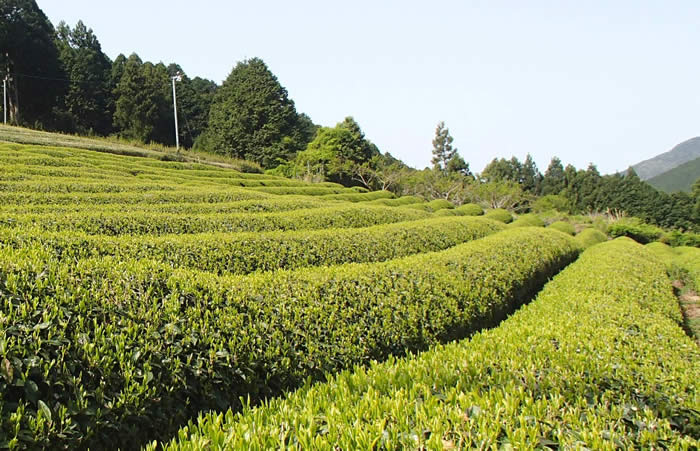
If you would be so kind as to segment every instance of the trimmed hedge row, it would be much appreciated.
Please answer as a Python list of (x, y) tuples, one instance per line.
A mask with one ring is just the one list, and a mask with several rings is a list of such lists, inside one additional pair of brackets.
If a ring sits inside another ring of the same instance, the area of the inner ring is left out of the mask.
[(57, 205), (46, 204), (10, 205), (0, 206), (0, 214), (50, 214), (80, 212), (119, 212), (123, 214), (142, 212), (180, 214), (244, 213), (277, 212), (333, 206), (333, 203), (323, 201), (315, 197), (290, 196), (288, 197), (276, 197), (228, 202), (218, 202), (180, 203), (176, 202), (168, 203), (107, 204), (92, 205), (88, 203), (63, 204)]
[(289, 212), (250, 214), (252, 213), (194, 215), (141, 212), (126, 215), (118, 212), (111, 212), (48, 214), (4, 215), (0, 218), (0, 226), (20, 228), (39, 228), (46, 231), (78, 231), (90, 234), (100, 234), (109, 236), (151, 234), (157, 235), (168, 234), (185, 234), (211, 232), (250, 232), (364, 227), (381, 224), (420, 219), (429, 217), (430, 213), (377, 206), (355, 205), (339, 206), (297, 210)]
[(285, 399), (275, 399), (258, 408), (245, 407), (242, 413), (208, 414), (181, 430), (164, 450), (297, 448), (302, 449), (653, 449), (697, 449), (700, 445), (700, 393), (696, 385), (700, 377), (700, 350), (678, 327), (679, 313), (664, 268), (645, 249), (625, 238), (591, 248), (546, 286), (537, 299), (495, 329), (477, 335), (469, 341), (442, 346), (421, 355), (343, 372), (325, 383), (306, 387)]
[(517, 219), (510, 223), (510, 227), (544, 227), (545, 225), (544, 221), (535, 214), (525, 214), (524, 215), (520, 215)]
[(570, 223), (565, 221), (556, 221), (547, 226), (553, 229), (558, 230), (564, 233), (566, 233), (573, 236), (576, 235), (576, 231), (574, 226)]
[(460, 214), (468, 216), (480, 216), (484, 214), (484, 210), (480, 205), (472, 203), (468, 203), (460, 206), (455, 209)]
[(275, 197), (264, 193), (241, 188), (232, 188), (218, 191), (210, 189), (203, 190), (157, 191), (142, 193), (137, 192), (103, 193), (12, 193), (0, 192), (0, 205), (60, 205), (81, 203), (86, 204), (153, 204), (176, 203), (202, 203), (231, 202), (258, 199), (269, 199)]
[(505, 229), (501, 223), (481, 218), (436, 218), (353, 229), (337, 229), (231, 234), (227, 233), (159, 236), (126, 236), (108, 237), (66, 232), (47, 233), (37, 230), (0, 229), (0, 247), (40, 247), (59, 260), (70, 261), (99, 256), (113, 256), (119, 259), (152, 259), (170, 266), (213, 272), (219, 274), (244, 274), (260, 271), (360, 262), (376, 262), (423, 252), (437, 251)]
[(365, 202), (379, 200), (386, 200), (393, 199), (395, 196), (391, 191), (373, 191), (371, 192), (363, 192), (359, 193), (355, 192), (348, 192), (340, 194), (329, 194), (320, 196), (321, 199), (328, 200), (337, 200), (353, 202)]
[(575, 237), (575, 239), (580, 246), (585, 249), (596, 244), (604, 242), (608, 240), (608, 237), (602, 232), (594, 228), (587, 228), (579, 232)]
[(278, 195), (296, 195), (319, 196), (338, 194), (353, 194), (353, 191), (340, 185), (336, 187), (331, 187), (319, 185), (305, 185), (307, 186), (285, 187), (270, 186), (268, 187), (255, 187), (251, 189), (255, 191)]
[(504, 209), (499, 208), (493, 209), (486, 211), (485, 217), (496, 220), (508, 224), (513, 221), (513, 217), (511, 213)]
[(415, 196), (410, 195), (397, 198), (390, 198), (378, 199), (367, 202), (370, 204), (374, 204), (388, 206), (400, 206), (413, 204), (425, 202), (422, 198)]
[(244, 277), (225, 277), (168, 268), (145, 260), (121, 262), (110, 258), (55, 264), (47, 253), (34, 250), (0, 250), (0, 286), (3, 328), (0, 332), (0, 393), (0, 446), (18, 447), (91, 448), (135, 448), (150, 439), (167, 439), (185, 421), (204, 409), (235, 407), (240, 395), (254, 400), (277, 394), (340, 369), (397, 354), (425, 349), (437, 342), (460, 338), (484, 326), (491, 326), (538, 290), (541, 284), (578, 255), (572, 239), (558, 232), (524, 228), (506, 231), (440, 252), (423, 254), (387, 262), (267, 273)]

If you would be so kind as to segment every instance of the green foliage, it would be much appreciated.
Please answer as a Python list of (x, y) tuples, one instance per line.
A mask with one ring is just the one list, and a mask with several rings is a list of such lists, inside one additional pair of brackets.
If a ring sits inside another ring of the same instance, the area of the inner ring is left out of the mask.
[(108, 57), (103, 53), (99, 42), (93, 31), (85, 26), (82, 21), (78, 21), (73, 30), (64, 22), (60, 23), (56, 31), (59, 56), (67, 76), (70, 81), (62, 106), (71, 116), (70, 128), (62, 127), (62, 131), (77, 132), (84, 134), (96, 133), (102, 135), (108, 135), (112, 129), (112, 119), (114, 108), (110, 79), (112, 70), (112, 64)]
[(161, 63), (155, 65), (149, 62), (143, 63), (137, 54), (133, 54), (124, 62), (123, 72), (115, 89), (116, 105), (114, 116), (114, 124), (122, 136), (146, 142), (154, 141), (164, 143), (174, 143), (171, 83), (166, 67)]
[(459, 206), (455, 209), (459, 214), (467, 216), (479, 216), (484, 214), (484, 210), (480, 205), (472, 203), (468, 203)]
[[(0, 247), (21, 248), (25, 247), (40, 248), (60, 262), (70, 262), (88, 258), (112, 256), (121, 260), (150, 259), (171, 267), (205, 271), (218, 274), (246, 274), (251, 272), (359, 262), (376, 262), (423, 252), (438, 251), (504, 229), (502, 224), (480, 218), (463, 217), (439, 219), (435, 218), (354, 229), (331, 229), (282, 232), (228, 233), (206, 233), (186, 235), (140, 236), (123, 235), (114, 237), (72, 232), (45, 232), (37, 230), (0, 229)], [(248, 203), (252, 208), (256, 203)]]
[[(566, 186), (566, 182), (564, 168), (560, 159), (556, 157), (553, 157), (543, 177), (541, 185), (541, 193), (543, 196), (558, 195), (563, 191)], [(555, 206), (555, 208), (559, 209)]]
[(544, 227), (545, 225), (544, 221), (538, 216), (534, 214), (526, 214), (518, 216), (513, 222), (509, 223), (511, 227)]
[(375, 204), (389, 206), (401, 206), (419, 203), (423, 203), (424, 200), (416, 196), (403, 196), (398, 198), (381, 198), (369, 201), (370, 204)]
[(531, 210), (536, 213), (540, 213), (548, 211), (555, 210), (561, 212), (565, 212), (570, 210), (568, 201), (565, 196), (559, 195), (550, 194), (539, 197), (533, 202), (531, 204)]
[(609, 239), (606, 234), (595, 228), (585, 228), (575, 236), (575, 239), (580, 246), (585, 249), (599, 243), (605, 242)]
[(623, 218), (613, 222), (608, 227), (608, 234), (614, 238), (622, 236), (626, 236), (631, 238), (640, 243), (645, 244), (650, 242), (659, 240), (663, 235), (663, 230), (657, 227), (647, 224), (646, 224), (637, 218)]
[(288, 165), (284, 172), (294, 171), (293, 176), (301, 176), (307, 178), (332, 181), (348, 186), (353, 185), (353, 177), (356, 166), (369, 163), (372, 158), (380, 154), (374, 145), (366, 139), (359, 126), (352, 118), (348, 117), (333, 128), (325, 127), (320, 128), (315, 137), (304, 151), (299, 153), (294, 161)]
[(681, 232), (676, 230), (665, 234), (661, 237), (661, 241), (671, 246), (676, 247), (683, 246), (696, 247), (700, 247), (700, 234), (689, 232)]
[(502, 222), (507, 224), (513, 222), (513, 217), (511, 213), (504, 209), (497, 208), (486, 211), (484, 217)]
[(554, 229), (573, 236), (577, 233), (576, 232), (574, 227), (571, 223), (564, 221), (556, 221), (547, 226)]
[(254, 409), (248, 402), (242, 412), (202, 414), (168, 444), (157, 444), (167, 450), (192, 450), (204, 448), (266, 449), (291, 446), (309, 449), (538, 449), (542, 448), (581, 449), (695, 449), (700, 445), (697, 407), (700, 401), (696, 385), (700, 376), (698, 347), (679, 329), (680, 314), (663, 266), (647, 250), (625, 238), (588, 249), (577, 261), (552, 280), (530, 305), (526, 306), (496, 328), (476, 335), (469, 340), (436, 347), (420, 355), (373, 364), (369, 369), (358, 367), (331, 377), (327, 383), (306, 386), (283, 399), (273, 399)]
[(211, 106), (208, 128), (203, 144), (208, 150), (257, 162), (267, 169), (278, 165), (278, 159), (288, 160), (298, 151), (302, 150), (312, 138), (311, 131), (306, 118), (302, 118), (296, 111), (294, 103), (288, 96), (287, 90), (283, 87), (261, 59), (253, 58), (237, 64), (223, 84), (217, 91)]
[(0, 250), (0, 286), (4, 315), (1, 417), (8, 440), (18, 440), (22, 447), (136, 447), (146, 439), (166, 439), (175, 425), (199, 411), (235, 406), (240, 396), (256, 400), (300, 385), (306, 380), (322, 379), (330, 372), (398, 354), (425, 349), (436, 343), (463, 337), (483, 327), (493, 325), (534, 293), (546, 280), (577, 256), (577, 247), (563, 235), (542, 230), (510, 230), (437, 253), (429, 253), (378, 264), (359, 264), (295, 271), (279, 271), (244, 277), (222, 277), (186, 270), (178, 270), (146, 260), (121, 260), (108, 257), (61, 263), (39, 249)]
[(473, 202), (478, 203), (486, 208), (497, 209), (523, 210), (527, 211), (530, 200), (530, 196), (523, 192), (521, 186), (517, 183), (510, 181), (491, 181), (489, 182), (475, 183), (469, 186), (469, 196)]

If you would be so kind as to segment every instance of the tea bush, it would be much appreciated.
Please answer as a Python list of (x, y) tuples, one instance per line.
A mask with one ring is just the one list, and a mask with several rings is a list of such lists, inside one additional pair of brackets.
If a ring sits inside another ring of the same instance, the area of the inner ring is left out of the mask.
[(167, 450), (300, 448), (307, 449), (697, 449), (700, 444), (700, 392), (696, 389), (700, 371), (700, 350), (678, 327), (680, 315), (663, 266), (643, 247), (625, 238), (590, 248), (577, 261), (548, 283), (537, 299), (497, 327), (461, 342), (438, 347), (420, 355), (373, 364), (369, 369), (359, 367), (330, 378), (327, 383), (307, 386), (285, 399), (274, 399), (255, 409), (247, 405), (241, 413), (205, 414), (180, 431), (174, 440), (162, 447)]

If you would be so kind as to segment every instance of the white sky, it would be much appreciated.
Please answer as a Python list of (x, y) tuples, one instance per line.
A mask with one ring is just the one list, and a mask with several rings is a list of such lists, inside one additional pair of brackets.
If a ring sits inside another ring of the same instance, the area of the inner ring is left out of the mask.
[(309, 115), (315, 123), (331, 126), (351, 114), (377, 147), (419, 168), (429, 165), (436, 123), (444, 119), (459, 151), (474, 171), (480, 171), (492, 158), (516, 156), (522, 160), (530, 152), (543, 173), (553, 155), (582, 169), (593, 161), (602, 173), (610, 173), (666, 151), (680, 142), (700, 134), (700, 1), (647, 0), (393, 1), (269, 1), (247, 2), (218, 0), (182, 1), (140, 0), (103, 1), (89, 0), (38, 0), (39, 5), (55, 25), (62, 19), (72, 26), (80, 19), (94, 31), (109, 57), (136, 52), (145, 61), (179, 63), (190, 77), (201, 76), (222, 83), (238, 60), (260, 56), (287, 89), (298, 110)]

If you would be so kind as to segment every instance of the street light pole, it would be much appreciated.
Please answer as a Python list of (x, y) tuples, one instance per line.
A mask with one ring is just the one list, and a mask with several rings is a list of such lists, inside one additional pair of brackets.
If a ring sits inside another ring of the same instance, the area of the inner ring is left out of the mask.
[(176, 90), (175, 83), (182, 80), (181, 74), (178, 72), (175, 76), (171, 77), (172, 83), (173, 95), (174, 115), (175, 131), (176, 145), (176, 149), (179, 153), (179, 141), (178, 122), (177, 109)]
[(3, 110), (4, 120), (3, 122), (6, 126), (7, 122), (7, 95), (6, 90), (7, 92), (7, 86), (8, 76), (4, 76), (6, 77), (3, 80)]

